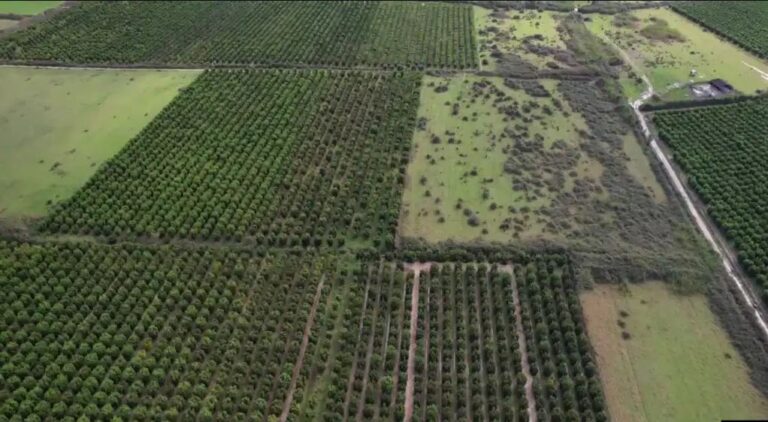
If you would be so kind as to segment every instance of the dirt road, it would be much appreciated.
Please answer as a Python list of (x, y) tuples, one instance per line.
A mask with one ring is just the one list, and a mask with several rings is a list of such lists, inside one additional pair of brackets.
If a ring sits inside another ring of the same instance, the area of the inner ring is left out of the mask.
[(299, 375), (301, 371), (309, 341), (310, 334), (314, 323), (325, 280), (324, 275), (320, 280), (305, 327), (297, 361), (293, 368), (292, 376), (287, 396), (284, 402), (282, 412), (279, 418), (279, 422), (285, 422), (288, 418)]
[[(718, 254), (730, 280), (735, 284), (743, 300), (751, 307), (751, 311), (764, 336), (768, 339), (768, 324), (761, 310), (759, 296), (753, 291), (749, 280), (744, 279), (735, 269), (739, 264), (734, 254), (718, 241), (706, 219), (702, 216), (705, 211), (698, 208), (692, 199), (690, 193), (659, 145), (657, 140), (650, 131), (645, 115), (640, 111), (640, 107), (653, 95), (654, 89), (647, 77), (642, 75), (647, 88), (638, 99), (630, 103), (641, 125), (642, 131), (647, 140), (654, 154), (660, 162), (678, 194), (683, 200), (698, 229), (703, 235), (714, 251)], [(629, 57), (624, 52), (625, 60)]]
[(528, 404), (528, 422), (537, 422), (537, 417), (535, 396), (533, 390), (533, 377), (530, 370), (530, 363), (528, 360), (527, 345), (527, 341), (523, 327), (522, 316), (522, 309), (519, 298), (519, 291), (518, 291), (513, 269), (511, 265), (505, 265), (500, 267), (501, 270), (511, 275), (511, 283), (513, 294), (513, 304), (515, 311), (515, 319), (516, 329), (518, 336), (518, 346), (521, 356), (521, 362), (523, 373), (526, 379), (525, 388), (526, 397)]
[(404, 422), (412, 421), (413, 413), (414, 396), (415, 384), (415, 366), (417, 347), (417, 330), (418, 318), (419, 290), (420, 284), (419, 280), (421, 271), (428, 271), (431, 267), (431, 263), (414, 263), (405, 265), (405, 269), (414, 272), (414, 278), (412, 290), (409, 339), (410, 339), (407, 367), (407, 373), (405, 397)]

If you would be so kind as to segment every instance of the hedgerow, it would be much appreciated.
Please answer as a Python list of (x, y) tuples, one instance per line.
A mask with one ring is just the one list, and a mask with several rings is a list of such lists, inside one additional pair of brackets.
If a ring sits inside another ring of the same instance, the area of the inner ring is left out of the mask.
[(678, 12), (736, 43), (753, 53), (761, 57), (768, 57), (768, 28), (764, 23), (768, 17), (768, 4), (760, 1), (685, 1), (683, 2), (670, 2), (670, 6)]
[(387, 247), (393, 244), (418, 97), (420, 76), (414, 73), (332, 71), (216, 70), (204, 73), (155, 118), (138, 136), (91, 178), (81, 190), (54, 210), (41, 227), (42, 231), (116, 237), (181, 238), (220, 241), (247, 241), (267, 246), (294, 247), (342, 246), (351, 240), (375, 247)]
[(453, 68), (475, 68), (477, 63), (471, 6), (445, 3), (367, 2), (209, 2), (187, 1), (171, 2), (84, 2), (71, 10), (25, 31), (21, 31), (0, 42), (0, 58), (19, 61), (42, 60), (69, 63), (121, 64), (125, 63), (222, 65), (253, 64), (267, 65), (296, 64), (342, 66), (394, 66)]
[(763, 297), (768, 300), (768, 169), (765, 165), (768, 160), (768, 98), (760, 97), (753, 100), (734, 104), (683, 111), (657, 112), (653, 118), (661, 138), (668, 143), (674, 152), (674, 157), (689, 177), (689, 182), (707, 204), (709, 213), (734, 244), (742, 263), (763, 289)]

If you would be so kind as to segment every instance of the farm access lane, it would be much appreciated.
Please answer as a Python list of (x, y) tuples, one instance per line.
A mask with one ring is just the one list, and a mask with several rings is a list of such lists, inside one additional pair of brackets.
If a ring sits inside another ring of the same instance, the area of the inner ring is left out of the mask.
[[(731, 247), (708, 216), (700, 202), (696, 202), (691, 198), (696, 198), (695, 194), (682, 180), (660, 146), (659, 142), (651, 132), (645, 115), (640, 111), (640, 107), (653, 95), (654, 90), (647, 76), (643, 73), (642, 78), (647, 87), (640, 97), (630, 104), (640, 123), (643, 134), (657, 159), (661, 162), (664, 169), (675, 189), (684, 202), (697, 227), (720, 258), (729, 278), (736, 286), (742, 299), (749, 307), (757, 323), (766, 339), (768, 339), (768, 326), (760, 298), (755, 292), (751, 281), (745, 277), (737, 258)], [(621, 50), (626, 59), (629, 59), (626, 53)]]

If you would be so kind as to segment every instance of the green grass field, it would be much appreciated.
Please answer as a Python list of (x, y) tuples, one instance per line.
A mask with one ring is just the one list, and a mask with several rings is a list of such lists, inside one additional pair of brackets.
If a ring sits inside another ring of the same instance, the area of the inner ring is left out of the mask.
[[(462, 75), (450, 79), (427, 76), (422, 84), (421, 101), (418, 117), (426, 119), (424, 129), (415, 131), (413, 156), (409, 166), (404, 197), (404, 211), (401, 223), (401, 234), (406, 237), (422, 238), (434, 242), (449, 240), (462, 241), (510, 241), (514, 239), (531, 240), (546, 237), (542, 227), (547, 221), (536, 215), (536, 211), (549, 206), (555, 194), (544, 187), (524, 191), (513, 187), (514, 177), (503, 170), (510, 154), (515, 154), (513, 134), (505, 135), (505, 128), (528, 127), (527, 139), (542, 138), (544, 153), (531, 155), (529, 164), (541, 159), (537, 166), (545, 162), (551, 171), (534, 175), (532, 170), (517, 166), (523, 178), (530, 177), (550, 182), (558, 173), (562, 178), (562, 191), (572, 190), (576, 179), (599, 179), (603, 167), (582, 153), (569, 168), (558, 169), (561, 150), (574, 152), (578, 146), (577, 130), (587, 128), (582, 117), (572, 111), (556, 89), (556, 80), (540, 81), (552, 97), (533, 97), (521, 89), (516, 90), (506, 86), (501, 78), (486, 78), (473, 75)], [(534, 102), (539, 107), (507, 121), (494, 103), (495, 90), (512, 99), (511, 103), (520, 106)], [(508, 219), (518, 219), (519, 230), (503, 230), (499, 227)], [(477, 216), (480, 224), (471, 226), (467, 209)], [(553, 106), (553, 98), (562, 101), (562, 111)], [(564, 141), (562, 149), (552, 147), (558, 139)], [(438, 86), (447, 86), (447, 92), (436, 92)], [(491, 88), (477, 89), (477, 84), (487, 84)], [(458, 115), (453, 115), (454, 104), (458, 104)], [(543, 112), (544, 105), (550, 109), (551, 116)], [(441, 139), (435, 144), (434, 136)]]
[[(636, 20), (628, 26), (617, 27), (614, 23), (615, 15), (590, 14), (591, 21), (586, 24), (594, 33), (614, 43), (620, 48), (627, 51), (638, 70), (648, 75), (654, 87), (663, 99), (674, 100), (687, 98), (687, 88), (674, 88), (692, 81), (706, 81), (715, 78), (723, 78), (743, 93), (751, 94), (758, 90), (768, 89), (768, 81), (746, 64), (768, 71), (768, 63), (721, 39), (680, 15), (668, 9), (642, 9), (630, 13)], [(684, 37), (685, 41), (651, 39), (641, 34), (643, 30), (654, 24), (652, 18), (661, 19)], [(641, 86), (625, 78), (622, 83), (626, 95), (631, 98), (638, 97)], [(693, 69), (697, 70), (695, 76), (690, 76)]]
[(49, 202), (55, 203), (69, 196), (84, 183), (104, 161), (108, 159), (145, 126), (178, 92), (199, 74), (195, 71), (120, 70), (74, 70), (18, 68), (0, 68), (0, 149), (0, 217), (34, 217), (46, 214)]
[[(714, 421), (724, 419), (740, 419), (765, 418), (768, 414), (768, 402), (750, 382), (747, 367), (716, 320), (703, 295), (681, 296), (670, 292), (664, 283), (647, 282), (637, 285), (630, 285), (628, 293), (620, 292), (616, 285), (598, 285), (591, 291), (582, 294), (582, 303), (590, 338), (595, 351), (611, 418), (618, 421)], [(622, 332), (629, 333), (630, 339), (622, 339)], [(623, 311), (629, 315), (623, 317), (619, 314)], [(626, 326), (621, 329), (619, 321)]]
[(33, 15), (38, 14), (46, 10), (57, 6), (64, 2), (62, 1), (7, 1), (0, 1), (0, 13), (6, 13), (24, 15)]

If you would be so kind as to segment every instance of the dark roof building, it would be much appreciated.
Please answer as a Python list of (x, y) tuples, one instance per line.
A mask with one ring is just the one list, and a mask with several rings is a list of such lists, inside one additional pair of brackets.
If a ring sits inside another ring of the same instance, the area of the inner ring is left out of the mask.
[(715, 79), (709, 82), (716, 89), (722, 93), (726, 94), (731, 92), (734, 90), (733, 86), (729, 84), (725, 81), (721, 79)]

